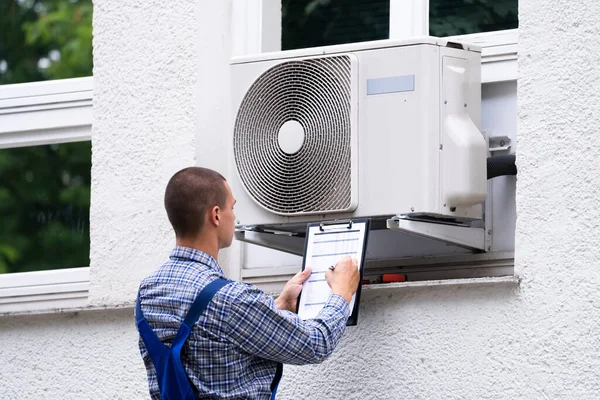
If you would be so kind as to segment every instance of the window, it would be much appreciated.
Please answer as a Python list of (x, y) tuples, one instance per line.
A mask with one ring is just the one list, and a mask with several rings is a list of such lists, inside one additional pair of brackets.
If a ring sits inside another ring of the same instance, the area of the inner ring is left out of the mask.
[(389, 21), (390, 1), (354, 0), (332, 0), (328, 1), (318, 0), (282, 0), (282, 50), (302, 48), (383, 39), (389, 38)]
[(396, 0), (378, 1), (356, 0), (349, 1), (333, 0), (282, 0), (282, 50), (374, 40), (428, 34), (432, 36), (442, 37), (514, 29), (518, 28), (518, 0)]
[(92, 49), (92, 0), (7, 0), (0, 3), (0, 219), (0, 312), (81, 305), (86, 301), (89, 282), (89, 211), (91, 161)]
[[(0, 153), (0, 210), (4, 220), (0, 228), (0, 274), (5, 273), (89, 266), (89, 212), (91, 153), (91, 143), (58, 143), (54, 140), (25, 148), (18, 138), (24, 134), (17, 130), (3, 133), (8, 138)], [(91, 0), (7, 0), (0, 7), (0, 84), (4, 94), (0, 98), (4, 103), (15, 102), (13, 94), (20, 84), (92, 75), (92, 5)], [(23, 109), (11, 108), (14, 112), (6, 123), (18, 129), (14, 121), (19, 118), (31, 118)], [(18, 106), (28, 106), (29, 97), (20, 97)]]
[(80, 142), (5, 149), (0, 150), (0, 213), (2, 220), (0, 227), (0, 273), (26, 272), (30, 271), (89, 266), (89, 216), (90, 194), (91, 142)]
[(429, 0), (429, 31), (430, 35), (439, 37), (513, 29), (518, 28), (518, 20), (517, 16), (518, 0), (496, 0), (492, 1), (482, 0)]

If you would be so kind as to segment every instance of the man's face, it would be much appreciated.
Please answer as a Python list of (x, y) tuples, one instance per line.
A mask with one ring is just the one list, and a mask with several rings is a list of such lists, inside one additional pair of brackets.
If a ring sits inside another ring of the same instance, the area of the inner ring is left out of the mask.
[(221, 219), (219, 227), (219, 248), (225, 248), (230, 246), (232, 242), (235, 228), (235, 216), (233, 208), (236, 202), (231, 192), (231, 190), (227, 182), (224, 182), (227, 192), (227, 199), (224, 208), (221, 209)]

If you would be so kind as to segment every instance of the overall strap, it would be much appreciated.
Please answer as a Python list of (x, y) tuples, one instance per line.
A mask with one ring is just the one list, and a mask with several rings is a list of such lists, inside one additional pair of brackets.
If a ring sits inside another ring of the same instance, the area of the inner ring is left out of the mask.
[(204, 287), (198, 294), (191, 306), (172, 343), (170, 348), (161, 342), (146, 321), (141, 310), (139, 295), (136, 303), (135, 314), (136, 321), (140, 335), (145, 344), (156, 371), (161, 398), (172, 400), (197, 399), (197, 394), (194, 387), (186, 373), (185, 368), (181, 360), (181, 352), (194, 324), (212, 299), (215, 293), (230, 282), (219, 278)]
[(139, 324), (144, 318), (143, 311), (142, 313), (140, 302), (140, 291), (138, 290), (135, 308), (135, 319), (137, 324)]
[(272, 393), (271, 400), (275, 400), (276, 398), (276, 394), (278, 387), (279, 384), (282, 377), (283, 368), (283, 364), (281, 363), (277, 363), (277, 367), (275, 376), (273, 382), (272, 380), (271, 389)]
[(140, 292), (138, 291), (135, 308), (135, 317), (137, 328), (141, 338), (145, 345), (148, 351), (148, 353), (155, 367), (160, 364), (160, 359), (170, 350), (163, 344), (153, 331), (146, 320), (141, 309), (140, 300)]

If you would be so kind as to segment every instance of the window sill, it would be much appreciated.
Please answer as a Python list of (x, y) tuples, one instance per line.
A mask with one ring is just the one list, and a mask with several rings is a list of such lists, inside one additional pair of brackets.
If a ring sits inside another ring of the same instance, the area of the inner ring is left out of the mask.
[(83, 312), (111, 311), (133, 309), (136, 303), (124, 303), (126, 304), (99, 306), (70, 306), (41, 309), (28, 309), (8, 311), (0, 311), (0, 318), (4, 317), (23, 316), (50, 315), (48, 314), (74, 314)]
[(89, 285), (89, 267), (8, 274), (0, 275), (0, 315), (23, 313), (55, 312), (55, 309), (85, 307), (88, 301)]
[(520, 283), (520, 278), (516, 276), (507, 276), (503, 277), (495, 277), (473, 278), (459, 279), (437, 280), (426, 281), (406, 282), (396, 283), (376, 284), (364, 285), (362, 289), (367, 291), (385, 289), (419, 288), (439, 287), (448, 286), (480, 286), (503, 285), (518, 286)]
[[(372, 261), (365, 267), (364, 278), (373, 281), (382, 274), (389, 273), (400, 273), (408, 276), (409, 281), (400, 283), (378, 284), (363, 284), (363, 289), (369, 290), (443, 286), (478, 285), (519, 284), (521, 278), (514, 276), (514, 252), (491, 252), (489, 253), (456, 255), (432, 257), (425, 257), (402, 260), (382, 261)], [(274, 267), (242, 269), (241, 281), (255, 285), (269, 295), (278, 296), (284, 285), (294, 274), (300, 270), (301, 266), (287, 266), (283, 267)]]
[[(492, 277), (438, 280), (408, 282), (364, 285), (361, 290), (369, 292), (380, 290), (392, 290), (418, 288), (424, 288), (445, 287), (450, 286), (454, 287), (465, 286), (503, 286), (503, 285), (515, 287), (520, 285), (521, 278), (514, 276), (504, 276), (502, 277)], [(103, 306), (89, 306), (82, 304), (76, 305), (75, 303), (66, 306), (54, 305), (47, 303), (48, 307), (44, 308), (23, 308), (9, 309), (2, 307), (2, 303), (0, 303), (0, 317), (57, 314), (117, 310), (133, 309), (135, 303), (126, 303), (117, 305)], [(279, 295), (278, 291), (274, 291), (269, 294), (275, 296)], [(87, 303), (87, 294), (83, 302)]]

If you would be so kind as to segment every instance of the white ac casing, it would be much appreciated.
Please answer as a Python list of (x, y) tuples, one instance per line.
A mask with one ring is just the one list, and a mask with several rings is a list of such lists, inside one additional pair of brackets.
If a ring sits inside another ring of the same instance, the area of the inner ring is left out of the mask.
[[(229, 145), (231, 152), (228, 180), (236, 201), (236, 226), (276, 225), (347, 218), (401, 215), (447, 219), (470, 220), (482, 218), (482, 203), (487, 195), (486, 142), (479, 129), (481, 111), (480, 48), (431, 37), (399, 41), (386, 40), (272, 53), (233, 59), (231, 64), (233, 118)], [(310, 195), (325, 198), (340, 189), (345, 189), (343, 205), (332, 211), (327, 205), (289, 212), (265, 206), (263, 195), (293, 204), (295, 196)], [(343, 59), (345, 66), (320, 82), (319, 72), (302, 84), (303, 66), (312, 59), (327, 62)], [(285, 121), (298, 119), (287, 111), (292, 106), (299, 110), (312, 109), (309, 121), (311, 132), (305, 131), (304, 141), (287, 137), (284, 131), (295, 128), (296, 122), (287, 125), (278, 133)], [(346, 96), (340, 101), (338, 93), (323, 93), (339, 75), (344, 83)], [(321, 165), (311, 173), (311, 162), (345, 154), (342, 161)], [(343, 163), (340, 182), (327, 180), (328, 168), (336, 168)], [(276, 80), (269, 71), (279, 71), (288, 66), (295, 67), (294, 74)], [(276, 163), (302, 155), (300, 159), (282, 169)], [(292, 85), (303, 85), (306, 95), (297, 97)], [(330, 121), (341, 118), (336, 110), (342, 110), (343, 121), (332, 127)], [(338, 135), (346, 135), (339, 145), (334, 143)], [(311, 135), (318, 136), (318, 141), (310, 145)], [(337, 102), (334, 112), (329, 109), (331, 104)], [(251, 178), (253, 187), (243, 183)], [(324, 115), (316, 115), (322, 108)], [(280, 153), (280, 146), (288, 148)], [(289, 187), (297, 192), (286, 192)]]

